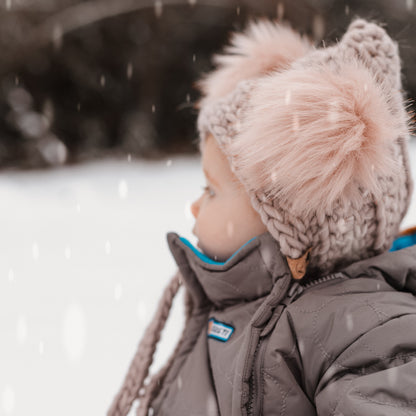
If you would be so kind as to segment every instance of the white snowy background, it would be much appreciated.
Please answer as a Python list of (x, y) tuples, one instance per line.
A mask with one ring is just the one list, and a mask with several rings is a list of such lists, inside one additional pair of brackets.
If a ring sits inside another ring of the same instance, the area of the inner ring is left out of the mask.
[[(158, 162), (135, 160), (104, 160), (50, 171), (0, 172), (0, 409), (0, 415), (15, 416), (41, 415), (45, 416), (104, 415), (121, 385), (144, 329), (155, 311), (161, 292), (177, 268), (166, 243), (166, 232), (174, 231), (196, 243), (191, 231), (194, 223), (189, 204), (198, 196), (204, 183), (199, 157), (182, 156)], [(154, 370), (161, 366), (174, 346), (183, 325), (183, 297), (180, 291), (157, 352)], [(416, 210), (415, 197), (401, 228), (416, 225)], [(410, 149), (412, 164), (416, 172), (416, 142), (412, 141)]]

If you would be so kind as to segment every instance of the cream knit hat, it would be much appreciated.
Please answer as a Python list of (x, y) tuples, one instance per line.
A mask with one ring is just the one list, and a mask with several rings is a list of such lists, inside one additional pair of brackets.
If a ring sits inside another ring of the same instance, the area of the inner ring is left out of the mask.
[[(279, 242), (281, 251), (289, 260), (309, 257), (309, 270), (327, 273), (358, 260), (380, 254), (390, 248), (409, 205), (413, 187), (409, 165), (407, 143), (409, 136), (408, 118), (401, 91), (400, 62), (397, 45), (380, 26), (358, 18), (350, 26), (340, 42), (328, 48), (312, 49), (307, 42), (288, 28), (268, 21), (251, 22), (245, 32), (234, 35), (224, 54), (216, 56), (217, 69), (204, 77), (200, 84), (203, 94), (199, 107), (198, 126), (201, 152), (208, 132), (213, 135), (228, 158), (232, 170), (243, 184), (269, 232)], [(287, 33), (287, 40), (281, 43), (282, 36), (276, 36), (277, 42), (273, 44), (273, 33)], [(278, 55), (279, 49), (285, 59)]]

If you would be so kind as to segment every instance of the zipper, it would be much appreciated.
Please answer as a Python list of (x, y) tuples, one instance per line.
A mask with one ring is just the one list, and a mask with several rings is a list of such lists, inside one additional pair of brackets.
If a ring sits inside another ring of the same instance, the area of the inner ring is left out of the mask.
[(257, 405), (258, 414), (262, 414), (261, 405), (262, 407), (261, 397), (259, 393), (261, 389), (261, 384), (262, 380), (260, 373), (262, 367), (264, 348), (267, 344), (265, 341), (267, 340), (273, 328), (287, 305), (293, 301), (295, 297), (303, 291), (303, 289), (298, 282), (292, 282), (292, 284), (288, 290), (286, 299), (282, 300), (276, 307), (271, 317), (264, 327), (260, 332), (258, 341), (253, 356), (252, 366), (249, 381), (249, 399), (247, 405), (247, 416), (254, 416), (255, 405)]
[(319, 284), (340, 278), (344, 278), (348, 277), (344, 274), (340, 272), (338, 272), (336, 273), (330, 274), (317, 279), (310, 282), (302, 286), (302, 291), (309, 288)]
[[(280, 303), (280, 309), (278, 305), (269, 321), (260, 333), (256, 348), (253, 357), (251, 372), (249, 380), (249, 399), (247, 405), (247, 416), (254, 416), (255, 401), (259, 400), (259, 394), (261, 379), (260, 374), (256, 374), (256, 360), (259, 354), (262, 350), (261, 346), (266, 345), (265, 341), (285, 308), (291, 303), (298, 298), (298, 296), (306, 290), (319, 284), (341, 278), (347, 277), (345, 274), (339, 272), (327, 275), (301, 286), (299, 282), (294, 281), (288, 290), (286, 299), (282, 300)], [(259, 361), (259, 367), (261, 368), (262, 355), (260, 353)], [(259, 401), (258, 406), (262, 405)]]
[(251, 416), (254, 415), (254, 399), (256, 391), (255, 392), (256, 387), (254, 379), (255, 379), (255, 362), (257, 354), (263, 341), (262, 337), (257, 344), (254, 354), (253, 359), (253, 361), (251, 373), (249, 380), (249, 400), (247, 406), (247, 416)]

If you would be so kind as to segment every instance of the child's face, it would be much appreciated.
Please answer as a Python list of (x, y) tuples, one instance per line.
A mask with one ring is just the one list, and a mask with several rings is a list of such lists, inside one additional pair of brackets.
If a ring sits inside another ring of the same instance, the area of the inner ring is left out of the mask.
[(203, 193), (191, 206), (191, 211), (196, 220), (193, 232), (198, 239), (198, 247), (209, 257), (218, 261), (224, 261), (232, 255), (236, 250), (250, 239), (267, 231), (266, 227), (262, 222), (259, 215), (250, 204), (249, 196), (242, 185), (231, 170), (227, 158), (221, 150), (213, 136), (209, 135), (206, 140), (202, 155), (202, 165), (207, 185)]

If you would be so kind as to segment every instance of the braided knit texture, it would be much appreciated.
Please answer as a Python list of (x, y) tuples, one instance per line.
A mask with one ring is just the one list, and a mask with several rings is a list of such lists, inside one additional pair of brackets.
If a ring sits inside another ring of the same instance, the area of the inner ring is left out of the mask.
[(107, 413), (107, 416), (126, 416), (129, 412), (134, 400), (145, 395), (146, 389), (146, 385), (144, 388), (144, 382), (149, 373), (149, 369), (153, 361), (153, 357), (162, 331), (166, 323), (172, 304), (174, 298), (181, 284), (179, 269), (173, 277), (164, 291), (155, 314), (152, 320), (146, 330), (130, 365), (125, 379), (119, 392), (115, 397), (112, 404)]
[[(374, 175), (377, 188), (380, 192), (376, 195), (357, 181), (355, 191), (360, 197), (350, 201), (340, 197), (326, 210), (317, 210), (298, 216), (293, 208), (296, 201), (271, 198), (270, 193), (250, 186), (257, 171), (251, 168), (249, 177), (231, 149), (243, 133), (245, 119), (251, 110), (250, 105), (258, 81), (266, 77), (261, 76), (240, 82), (234, 91), (202, 107), (199, 114), (197, 125), (200, 135), (200, 149), (202, 153), (207, 134), (212, 133), (229, 160), (231, 169), (241, 181), (249, 195), (252, 204), (273, 237), (279, 242), (281, 251), (287, 257), (298, 258), (312, 247), (309, 265), (327, 273), (358, 260), (370, 257), (388, 250), (399, 231), (399, 226), (409, 206), (413, 189), (407, 145), (410, 136), (407, 115), (401, 90), (401, 70), (397, 45), (380, 26), (358, 18), (350, 26), (340, 43), (332, 47), (316, 50), (298, 59), (288, 71), (324, 66), (335, 72), (342, 70), (346, 62), (356, 60), (371, 73), (375, 83), (379, 86), (380, 96), (384, 97), (388, 111), (394, 120), (397, 136), (391, 137), (389, 151), (398, 168), (390, 172)], [(256, 129), (252, 128), (252, 140), (256, 141)], [(299, 147), (298, 152), (305, 151)], [(327, 197), (322, 193), (321, 198)]]
[(180, 338), (173, 352), (163, 367), (151, 379), (140, 401), (136, 411), (136, 416), (147, 416), (151, 410), (150, 406), (155, 397), (158, 395), (163, 385), (164, 380), (174, 361), (185, 340), (185, 333), (187, 325), (193, 309), (192, 299), (188, 291), (186, 291), (184, 300), (185, 306), (185, 324)]

